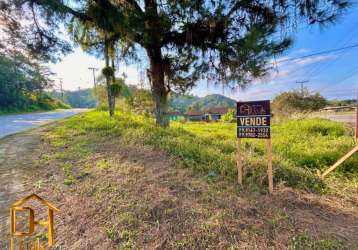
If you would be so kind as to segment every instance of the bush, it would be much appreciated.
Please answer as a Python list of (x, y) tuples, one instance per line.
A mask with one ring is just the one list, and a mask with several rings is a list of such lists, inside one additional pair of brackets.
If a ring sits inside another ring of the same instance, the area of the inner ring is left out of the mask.
[(306, 88), (303, 92), (294, 90), (292, 91), (284, 92), (279, 95), (273, 100), (272, 105), (273, 110), (274, 114), (281, 118), (281, 116), (290, 117), (296, 113), (309, 112), (316, 111), (324, 107), (328, 102), (318, 93), (310, 93)]
[(237, 121), (235, 119), (235, 110), (233, 109), (229, 109), (227, 113), (222, 116), (221, 119), (224, 122), (233, 122)]

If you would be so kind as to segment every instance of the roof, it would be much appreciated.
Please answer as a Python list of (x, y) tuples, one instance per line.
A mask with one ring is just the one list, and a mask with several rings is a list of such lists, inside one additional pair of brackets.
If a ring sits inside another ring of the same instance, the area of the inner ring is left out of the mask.
[(207, 110), (207, 113), (212, 114), (226, 114), (228, 112), (228, 108), (226, 107), (213, 107), (215, 108), (211, 108)]
[(188, 116), (200, 116), (204, 115), (204, 112), (200, 111), (189, 111), (185, 114)]
[(174, 116), (175, 115), (180, 116), (178, 115), (182, 115), (183, 114), (179, 111), (171, 111), (173, 112), (169, 112), (166, 114)]
[(347, 105), (345, 106), (330, 106), (322, 108), (323, 110), (330, 109), (337, 109), (350, 108), (354, 109), (356, 107)]
[(58, 212), (61, 211), (53, 205), (42, 198), (35, 194), (32, 194), (12, 204), (12, 207), (16, 207), (20, 206), (29, 200), (34, 199), (38, 201), (49, 208)]

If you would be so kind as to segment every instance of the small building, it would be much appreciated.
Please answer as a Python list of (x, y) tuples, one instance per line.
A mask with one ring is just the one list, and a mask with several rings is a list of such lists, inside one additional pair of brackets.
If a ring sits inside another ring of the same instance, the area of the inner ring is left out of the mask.
[(344, 106), (331, 106), (325, 107), (320, 110), (322, 113), (322, 111), (331, 112), (339, 112), (350, 111), (354, 111), (355, 109), (355, 107), (346, 105)]
[(199, 111), (188, 111), (185, 115), (186, 120), (193, 121), (206, 121), (206, 119), (205, 112)]
[(182, 118), (184, 118), (184, 116), (181, 112), (177, 111), (171, 111), (173, 112), (169, 112), (167, 113), (170, 121), (177, 121), (181, 119)]
[(207, 118), (207, 120), (216, 121), (220, 120), (222, 116), (223, 115), (227, 113), (229, 109), (226, 107), (213, 107), (215, 108), (211, 108), (206, 111), (205, 114)]

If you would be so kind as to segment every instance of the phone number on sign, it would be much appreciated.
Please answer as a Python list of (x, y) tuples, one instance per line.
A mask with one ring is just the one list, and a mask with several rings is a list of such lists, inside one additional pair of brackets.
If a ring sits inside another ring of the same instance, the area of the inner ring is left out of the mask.
[(259, 128), (261, 127), (249, 128), (239, 127), (238, 130), (238, 137), (241, 138), (269, 138), (270, 136), (270, 129), (268, 128)]

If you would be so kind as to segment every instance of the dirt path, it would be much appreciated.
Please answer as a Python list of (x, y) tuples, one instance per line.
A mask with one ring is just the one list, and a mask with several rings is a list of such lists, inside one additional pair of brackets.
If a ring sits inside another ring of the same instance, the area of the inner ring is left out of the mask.
[(135, 145), (121, 144), (118, 138), (114, 140), (105, 137), (89, 139), (89, 135), (71, 135), (66, 143), (53, 146), (48, 138), (42, 136), (46, 131), (35, 130), (28, 133), (7, 138), (0, 143), (1, 161), (1, 191), (2, 202), (0, 212), (3, 219), (8, 213), (9, 201), (17, 198), (19, 194), (34, 192), (45, 198), (49, 199), (61, 209), (61, 213), (56, 215), (56, 249), (76, 250), (103, 249), (293, 249), (328, 249), (336, 244), (334, 249), (344, 249), (343, 244), (351, 249), (358, 244), (358, 225), (357, 208), (354, 203), (344, 202), (335, 197), (304, 193), (283, 187), (278, 187), (275, 196), (239, 190), (225, 180), (213, 180), (187, 169), (181, 168), (178, 160), (149, 147)]
[(34, 158), (32, 156), (36, 155), (40, 144), (39, 131), (30, 131), (19, 135), (9, 136), (0, 140), (0, 215), (0, 240), (6, 238), (8, 234), (9, 228), (8, 222), (9, 208), (12, 202), (16, 201), (16, 199), (22, 197), (24, 194), (25, 187), (31, 173)]

